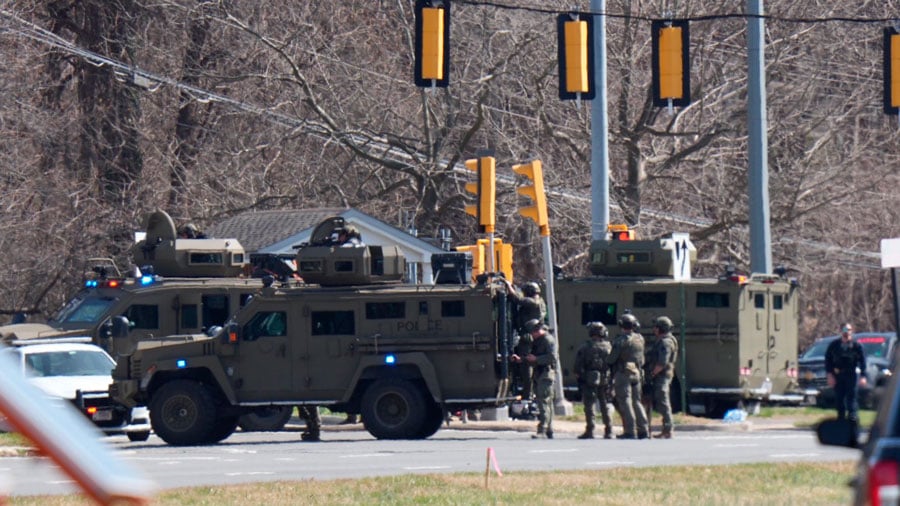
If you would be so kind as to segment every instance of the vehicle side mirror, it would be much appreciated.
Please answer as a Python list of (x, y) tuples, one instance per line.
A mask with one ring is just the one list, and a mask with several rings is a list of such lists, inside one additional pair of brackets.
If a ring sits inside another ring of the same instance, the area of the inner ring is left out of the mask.
[(111, 318), (107, 325), (109, 325), (109, 333), (113, 344), (112, 348), (116, 355), (125, 357), (131, 355), (136, 351), (137, 345), (136, 339), (130, 336), (130, 328), (131, 324), (127, 318), (123, 316), (116, 316)]
[(855, 448), (859, 448), (858, 439), (859, 430), (858, 423), (845, 419), (830, 419), (820, 422), (816, 428), (816, 432), (819, 442), (825, 445)]

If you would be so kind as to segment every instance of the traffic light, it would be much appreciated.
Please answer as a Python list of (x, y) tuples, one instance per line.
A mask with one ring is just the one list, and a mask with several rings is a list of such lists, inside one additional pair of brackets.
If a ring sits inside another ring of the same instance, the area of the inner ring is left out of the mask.
[(608, 224), (608, 230), (611, 235), (611, 239), (614, 241), (629, 241), (635, 239), (634, 231), (629, 229), (627, 225), (623, 224)]
[(496, 162), (493, 156), (484, 156), (477, 159), (471, 159), (464, 161), (467, 169), (476, 172), (476, 183), (466, 183), (465, 190), (476, 195), (476, 204), (465, 206), (465, 212), (475, 217), (479, 226), (479, 233), (494, 233), (495, 219), (495, 201), (496, 193), (495, 180)]
[(540, 159), (527, 163), (513, 166), (513, 171), (530, 179), (534, 183), (530, 186), (518, 187), (517, 192), (530, 198), (534, 201), (534, 206), (523, 207), (519, 209), (519, 214), (533, 220), (539, 225), (541, 235), (545, 236), (549, 235), (549, 227), (546, 200), (544, 189), (542, 170), (542, 165)]
[(900, 34), (896, 28), (887, 26), (884, 30), (884, 54), (883, 58), (884, 74), (883, 78), (884, 86), (884, 110), (885, 114), (896, 115), (900, 112)]
[(422, 87), (447, 87), (449, 83), (449, 43), (450, 21), (450, 0), (417, 0), (415, 8), (415, 85)]
[(581, 19), (577, 13), (560, 14), (557, 19), (558, 48), (559, 95), (561, 100), (592, 100), (596, 94), (594, 74), (593, 49), (593, 15)]
[(654, 105), (660, 107), (674, 106), (681, 107), (690, 104), (689, 26), (687, 20), (654, 20), (651, 25), (652, 33), (652, 77), (653, 99)]

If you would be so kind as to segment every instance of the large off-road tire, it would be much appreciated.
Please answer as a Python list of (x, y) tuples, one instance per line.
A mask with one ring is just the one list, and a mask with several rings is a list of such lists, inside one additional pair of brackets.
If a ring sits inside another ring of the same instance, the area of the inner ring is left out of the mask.
[(430, 437), (440, 429), (445, 420), (445, 413), (439, 404), (432, 402), (426, 401), (428, 405), (427, 413), (419, 432), (416, 437), (423, 439)]
[(378, 439), (417, 439), (422, 437), (423, 427), (429, 410), (422, 391), (420, 387), (408, 381), (399, 379), (383, 379), (377, 381), (365, 391), (362, 401), (362, 417), (364, 425), (368, 432)]
[(238, 425), (239, 418), (236, 416), (228, 416), (226, 417), (222, 417), (217, 420), (206, 442), (208, 444), (215, 444), (231, 436), (235, 431)]
[(154, 432), (167, 443), (180, 446), (208, 444), (213, 439), (218, 420), (216, 402), (211, 392), (200, 383), (190, 380), (175, 380), (164, 385), (154, 394), (149, 406), (151, 423)]
[(281, 431), (292, 416), (293, 412), (293, 406), (269, 406), (259, 408), (250, 413), (242, 415), (238, 420), (238, 424), (242, 430), (247, 432), (256, 431)]
[(139, 431), (137, 432), (130, 432), (126, 433), (128, 439), (132, 442), (140, 442), (147, 441), (150, 436), (150, 431)]

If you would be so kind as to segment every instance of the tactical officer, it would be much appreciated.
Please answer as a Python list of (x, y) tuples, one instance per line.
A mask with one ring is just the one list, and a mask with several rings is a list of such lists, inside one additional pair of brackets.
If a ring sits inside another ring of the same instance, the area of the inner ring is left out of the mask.
[(595, 416), (594, 409), (599, 399), (601, 417), (605, 427), (604, 438), (609, 440), (612, 436), (612, 431), (607, 392), (610, 383), (609, 372), (609, 367), (606, 361), (612, 350), (612, 346), (608, 340), (608, 330), (602, 322), (591, 322), (587, 324), (589, 339), (577, 350), (574, 365), (574, 372), (581, 390), (586, 422), (585, 432), (578, 439), (594, 439)]
[[(532, 345), (531, 333), (525, 330), (526, 323), (533, 320), (545, 321), (546, 313), (546, 306), (540, 294), (540, 286), (534, 282), (528, 282), (523, 285), (521, 295), (507, 278), (502, 278), (507, 287), (507, 292), (510, 298), (516, 304), (515, 322), (518, 339), (514, 342), (513, 353), (523, 357), (528, 354)], [(530, 400), (532, 396), (532, 366), (526, 362), (521, 362), (515, 366), (515, 379), (517, 388), (524, 400)]]
[(556, 363), (557, 343), (555, 338), (548, 331), (547, 326), (537, 319), (533, 319), (524, 324), (524, 330), (530, 334), (533, 340), (530, 352), (523, 357), (517, 354), (511, 355), (511, 360), (515, 363), (525, 362), (534, 367), (535, 396), (538, 407), (538, 420), (537, 433), (531, 437), (535, 439), (543, 438), (552, 439), (553, 435), (552, 423), (553, 413), (554, 385), (556, 378), (555, 367)]
[[(670, 387), (674, 372), (678, 348), (677, 342), (672, 334), (673, 324), (670, 318), (661, 315), (654, 322), (654, 339), (647, 349), (646, 357), (645, 372), (649, 377), (647, 382), (650, 387), (650, 405), (655, 404), (656, 410), (662, 415), (662, 432), (654, 437), (668, 439), (672, 438), (672, 414), (670, 394)], [(652, 413), (647, 408), (648, 424)]]
[(612, 350), (606, 361), (612, 368), (614, 372), (614, 385), (616, 400), (623, 423), (624, 433), (616, 437), (623, 439), (645, 439), (649, 437), (649, 427), (645, 412), (641, 402), (642, 371), (644, 360), (644, 339), (637, 331), (639, 323), (636, 317), (629, 313), (621, 315), (618, 323), (622, 333), (616, 337), (612, 344)]
[(858, 424), (858, 404), (857, 400), (858, 384), (865, 386), (866, 382), (865, 374), (861, 375), (866, 369), (865, 354), (862, 345), (853, 339), (853, 326), (846, 322), (841, 329), (841, 338), (830, 343), (825, 354), (825, 366), (828, 385), (834, 388), (838, 419), (846, 418), (853, 422)]
[(304, 441), (312, 441), (310, 442), (320, 441), (321, 420), (318, 408), (316, 405), (300, 405), (298, 408), (298, 412), (300, 416), (306, 422), (306, 429), (301, 435), (301, 439)]

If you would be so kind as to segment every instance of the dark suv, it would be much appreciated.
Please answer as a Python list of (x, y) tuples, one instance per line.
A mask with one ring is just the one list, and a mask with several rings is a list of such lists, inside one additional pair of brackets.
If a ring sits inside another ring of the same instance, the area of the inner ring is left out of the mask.
[[(894, 374), (886, 384), (882, 394), (877, 415), (866, 442), (862, 447), (862, 453), (857, 470), (857, 474), (851, 484), (854, 488), (854, 504), (858, 505), (869, 504), (873, 505), (896, 504), (900, 501), (900, 388), (898, 388), (900, 369), (895, 365), (893, 370)], [(820, 442), (824, 444), (851, 447), (858, 447), (857, 428), (847, 420), (828, 420), (817, 426), (817, 434)]]
[[(878, 392), (890, 375), (890, 359), (897, 341), (895, 332), (862, 332), (854, 334), (854, 339), (864, 347), (867, 369), (865, 373), (867, 384), (859, 388), (859, 403), (862, 408), (873, 409), (877, 403)], [(841, 338), (837, 335), (819, 338), (800, 356), (798, 362), (799, 366), (798, 383), (801, 389), (810, 400), (814, 397), (817, 407), (834, 407), (834, 391), (827, 384), (824, 361), (826, 349), (830, 343)]]

